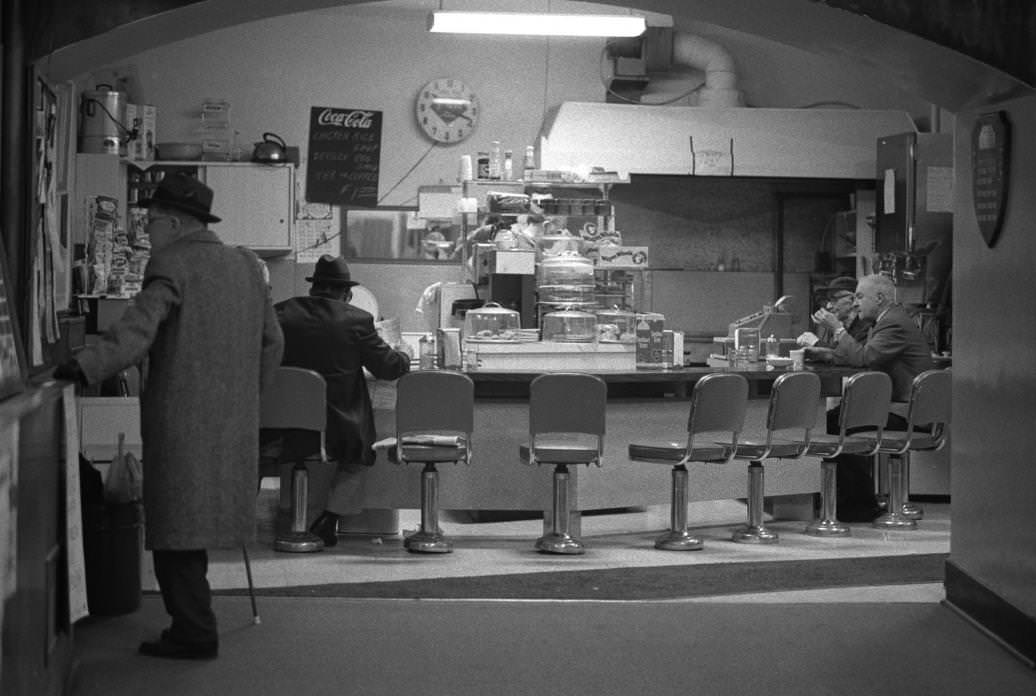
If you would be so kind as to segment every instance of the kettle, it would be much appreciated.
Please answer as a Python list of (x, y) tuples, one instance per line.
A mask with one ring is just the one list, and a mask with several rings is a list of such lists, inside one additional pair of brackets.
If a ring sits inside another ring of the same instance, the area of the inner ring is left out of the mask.
[(275, 134), (267, 132), (263, 134), (263, 141), (255, 143), (252, 158), (253, 162), (274, 163), (278, 163), (287, 161), (287, 147), (283, 139)]

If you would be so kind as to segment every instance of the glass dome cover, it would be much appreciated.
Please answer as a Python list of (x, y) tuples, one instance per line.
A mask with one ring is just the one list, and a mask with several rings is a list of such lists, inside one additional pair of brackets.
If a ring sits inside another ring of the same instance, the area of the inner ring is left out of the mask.
[(596, 328), (598, 341), (606, 343), (636, 343), (636, 316), (632, 311), (616, 308), (612, 309), (601, 309), (596, 312)]
[(594, 285), (594, 265), (590, 259), (575, 252), (568, 251), (549, 258), (545, 258), (540, 262), (539, 271), (539, 285), (555, 286), (574, 285)]
[(500, 342), (514, 342), (518, 340), (520, 325), (520, 317), (519, 312), (503, 307), (498, 303), (490, 302), (481, 307), (468, 310), (465, 317), (463, 332), (464, 340)]
[(548, 313), (543, 316), (542, 337), (543, 341), (584, 342), (593, 342), (596, 337), (596, 314), (572, 309), (563, 309)]

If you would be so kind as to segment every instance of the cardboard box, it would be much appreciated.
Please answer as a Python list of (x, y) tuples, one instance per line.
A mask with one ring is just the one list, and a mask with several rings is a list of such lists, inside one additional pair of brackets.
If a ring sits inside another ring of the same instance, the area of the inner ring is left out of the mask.
[(497, 250), (489, 251), (488, 258), (488, 273), (497, 274), (534, 275), (536, 270), (535, 265), (536, 250)]
[(635, 327), (636, 339), (636, 366), (655, 368), (664, 366), (663, 356), (664, 340), (664, 315), (656, 313), (637, 314)]

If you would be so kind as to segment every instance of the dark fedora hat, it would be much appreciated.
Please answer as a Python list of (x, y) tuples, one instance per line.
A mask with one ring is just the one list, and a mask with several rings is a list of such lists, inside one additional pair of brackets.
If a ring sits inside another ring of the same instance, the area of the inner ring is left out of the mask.
[(360, 284), (351, 280), (351, 275), (346, 260), (340, 256), (323, 255), (317, 261), (313, 275), (305, 279), (311, 282), (350, 287)]
[(166, 175), (159, 184), (150, 198), (140, 200), (137, 204), (143, 207), (150, 207), (156, 205), (188, 213), (203, 222), (210, 223), (217, 223), (222, 219), (210, 213), (214, 191), (194, 177), (181, 172)]
[(825, 286), (816, 289), (826, 292), (830, 294), (836, 292), (847, 291), (851, 293), (855, 293), (858, 282), (855, 278), (847, 276), (842, 276), (834, 279)]

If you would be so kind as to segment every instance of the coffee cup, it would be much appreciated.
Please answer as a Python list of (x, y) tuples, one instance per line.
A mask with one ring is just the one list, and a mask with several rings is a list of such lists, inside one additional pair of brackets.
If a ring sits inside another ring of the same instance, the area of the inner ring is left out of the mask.
[(803, 349), (794, 349), (789, 351), (789, 356), (792, 360), (791, 367), (792, 370), (804, 370), (805, 350)]

